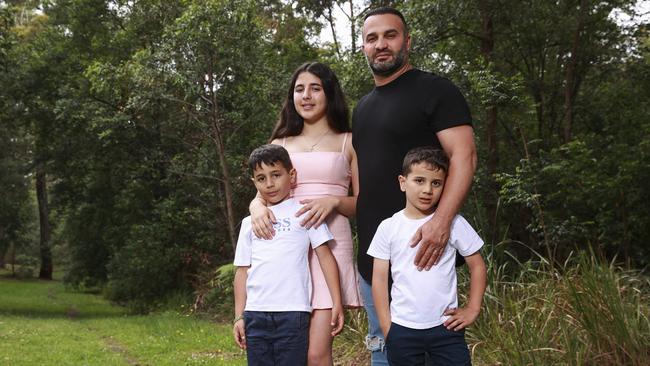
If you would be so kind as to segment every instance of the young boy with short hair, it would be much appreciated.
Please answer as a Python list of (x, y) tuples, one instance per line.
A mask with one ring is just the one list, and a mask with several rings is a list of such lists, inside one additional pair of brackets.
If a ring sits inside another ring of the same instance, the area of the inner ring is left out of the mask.
[[(408, 152), (404, 160), (402, 174), (398, 177), (401, 190), (406, 194), (406, 207), (381, 223), (368, 249), (368, 254), (374, 257), (372, 291), (381, 328), (384, 334), (388, 360), (391, 365), (424, 365), (426, 353), (433, 365), (471, 365), (470, 355), (464, 337), (464, 328), (472, 324), (478, 316), (486, 285), (486, 267), (479, 250), (484, 243), (467, 221), (458, 214), (452, 222), (449, 241), (439, 262), (428, 271), (419, 271), (413, 264), (417, 249), (410, 247), (409, 240), (420, 226), (429, 220), (434, 213), (443, 190), (448, 168), (448, 160), (443, 151), (428, 147), (419, 147)], [(469, 301), (466, 307), (458, 308), (456, 288), (455, 254), (457, 250), (463, 256), (471, 273)], [(389, 309), (388, 279), (390, 271), (393, 279)]]
[(234, 281), (235, 303), (234, 338), (239, 347), (247, 350), (248, 365), (306, 365), (309, 335), (311, 284), (308, 257), (310, 244), (318, 258), (326, 280), (333, 302), (331, 323), (333, 336), (337, 335), (343, 328), (343, 315), (337, 264), (327, 244), (333, 237), (324, 223), (317, 228), (306, 229), (300, 225), (301, 217), (294, 217), (301, 205), (289, 197), (291, 188), (295, 184), (296, 174), (287, 151), (282, 146), (268, 144), (255, 149), (250, 155), (249, 166), (253, 174), (252, 180), (260, 195), (267, 203), (277, 219), (274, 226), (276, 233), (271, 240), (258, 239), (252, 232), (250, 216), (243, 218), (233, 264), (237, 267)]

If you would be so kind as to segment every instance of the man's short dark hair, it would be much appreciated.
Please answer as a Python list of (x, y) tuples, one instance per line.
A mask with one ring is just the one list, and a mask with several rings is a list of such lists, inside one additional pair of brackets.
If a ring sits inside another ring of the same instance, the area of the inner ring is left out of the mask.
[(411, 167), (416, 164), (423, 163), (428, 164), (436, 170), (442, 169), (446, 173), (448, 172), (449, 160), (444, 151), (430, 146), (426, 146), (422, 147), (417, 147), (410, 150), (406, 155), (403, 162), (402, 171), (402, 176), (407, 176), (411, 171)]
[(409, 33), (409, 28), (407, 23), (402, 13), (398, 10), (394, 8), (390, 7), (377, 7), (379, 8), (372, 9), (367, 12), (364, 17), (364, 22), (371, 16), (387, 14), (392, 14), (398, 16), (401, 20), (403, 24), (404, 32), (407, 36)]
[(249, 158), (248, 163), (251, 172), (260, 167), (263, 163), (267, 165), (273, 165), (280, 162), (286, 170), (290, 171), (293, 167), (288, 151), (283, 146), (272, 144), (267, 144), (262, 146), (261, 146), (252, 151)]

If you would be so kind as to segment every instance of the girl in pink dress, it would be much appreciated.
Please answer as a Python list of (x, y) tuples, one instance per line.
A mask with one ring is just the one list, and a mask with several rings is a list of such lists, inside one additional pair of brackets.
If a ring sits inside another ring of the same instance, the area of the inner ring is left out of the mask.
[[(330, 246), (339, 266), (343, 305), (349, 308), (362, 307), (358, 286), (358, 277), (353, 255), (352, 235), (348, 218), (355, 214), (358, 189), (358, 171), (355, 151), (352, 146), (348, 110), (338, 79), (330, 68), (320, 63), (305, 63), (294, 72), (278, 123), (272, 133), (271, 142), (282, 145), (288, 150), (297, 173), (297, 185), (291, 194), (305, 205), (296, 215), (306, 213), (302, 224), (308, 228), (326, 222), (334, 237)], [(316, 257), (310, 255), (310, 266), (313, 286), (312, 297), (313, 310), (311, 319), (308, 358), (309, 365), (333, 365), (332, 354), (333, 339), (331, 317), (332, 302)], [(272, 222), (276, 220), (260, 199), (256, 198), (250, 206), (254, 233), (259, 237), (271, 238), (273, 234)]]

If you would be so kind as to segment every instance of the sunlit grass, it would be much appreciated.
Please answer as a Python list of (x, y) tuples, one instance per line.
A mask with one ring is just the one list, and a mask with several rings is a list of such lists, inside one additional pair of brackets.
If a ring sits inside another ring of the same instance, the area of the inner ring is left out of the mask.
[(230, 324), (217, 325), (205, 320), (172, 311), (149, 315), (129, 316), (124, 308), (112, 305), (96, 295), (67, 291), (59, 281), (14, 280), (1, 277), (0, 282), (0, 364), (5, 365), (158, 365), (246, 365), (245, 356), (233, 345)]
[[(593, 255), (583, 254), (561, 266), (551, 266), (541, 259), (537, 262), (499, 264), (487, 257), (489, 276), (483, 310), (478, 320), (467, 332), (474, 365), (646, 365), (650, 355), (650, 280), (640, 273), (595, 260)], [(233, 344), (230, 323), (215, 324), (192, 315), (182, 309), (147, 315), (132, 316), (123, 308), (110, 304), (97, 295), (67, 291), (59, 281), (13, 280), (0, 274), (0, 365), (246, 365), (245, 357)], [(346, 313), (346, 329), (334, 342), (335, 365), (367, 365), (370, 358), (363, 344), (367, 325), (363, 310), (353, 310)], [(464, 298), (467, 274), (461, 269), (459, 277), (461, 304)]]

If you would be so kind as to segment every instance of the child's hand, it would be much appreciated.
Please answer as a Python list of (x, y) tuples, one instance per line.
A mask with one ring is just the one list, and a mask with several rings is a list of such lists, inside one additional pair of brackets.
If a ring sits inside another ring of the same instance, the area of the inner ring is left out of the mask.
[(295, 216), (299, 217), (304, 214), (307, 213), (299, 224), (309, 230), (312, 227), (318, 228), (336, 207), (338, 200), (334, 197), (323, 197), (316, 199), (304, 199), (299, 202), (304, 205), (301, 209), (296, 212)]
[(242, 349), (246, 349), (247, 347), (246, 343), (245, 330), (245, 324), (243, 319), (240, 319), (234, 323), (233, 329), (233, 333), (235, 341), (240, 348)]
[(444, 322), (444, 326), (449, 330), (459, 331), (470, 325), (474, 323), (477, 318), (481, 309), (477, 310), (466, 308), (449, 308), (444, 312), (444, 316), (445, 315), (451, 316)]
[(339, 306), (334, 306), (332, 309), (331, 325), (333, 328), (331, 334), (333, 337), (338, 335), (339, 334), (340, 334), (343, 329), (344, 323), (344, 313), (342, 308), (339, 304)]
[(251, 208), (251, 221), (253, 232), (257, 237), (263, 239), (268, 240), (272, 239), (275, 233), (273, 226), (277, 221), (272, 211), (264, 206), (259, 205)]

